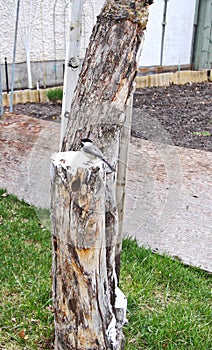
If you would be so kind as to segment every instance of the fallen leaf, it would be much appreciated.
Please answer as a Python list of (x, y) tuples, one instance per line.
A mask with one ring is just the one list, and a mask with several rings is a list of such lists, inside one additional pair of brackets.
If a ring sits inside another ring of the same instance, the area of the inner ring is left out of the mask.
[(29, 336), (26, 334), (24, 329), (19, 332), (19, 337), (25, 340), (28, 340)]
[(24, 339), (25, 335), (26, 337), (25, 331), (23, 328), (19, 333), (19, 337), (23, 339)]

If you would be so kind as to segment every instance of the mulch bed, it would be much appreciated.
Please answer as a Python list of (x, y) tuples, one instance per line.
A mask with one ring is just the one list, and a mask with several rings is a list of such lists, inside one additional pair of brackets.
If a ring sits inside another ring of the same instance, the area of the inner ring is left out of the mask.
[[(137, 89), (134, 95), (133, 110), (132, 127), (131, 134), (136, 137), (158, 141), (170, 143), (177, 146), (185, 147), (209, 151), (212, 151), (212, 83), (200, 83), (202, 84), (172, 85), (165, 87), (156, 87)], [(26, 104), (19, 104), (14, 106), (14, 113), (27, 115), (36, 118), (47, 120), (60, 121), (61, 105), (57, 105), (49, 103), (40, 103), (38, 104), (28, 103)]]

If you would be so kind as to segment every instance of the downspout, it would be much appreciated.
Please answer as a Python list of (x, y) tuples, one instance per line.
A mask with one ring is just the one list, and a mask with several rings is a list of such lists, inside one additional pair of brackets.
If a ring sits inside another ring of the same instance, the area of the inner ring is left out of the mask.
[(1, 67), (2, 69), (1, 64), (1, 53), (0, 56), (0, 116), (3, 116), (4, 112), (3, 101), (2, 86), (1, 71)]
[(54, 40), (53, 38), (54, 46), (54, 73), (55, 83), (57, 86), (57, 61), (56, 44), (56, 10), (57, 0), (55, 0), (55, 2), (53, 8), (53, 36)]
[(13, 55), (12, 73), (11, 87), (10, 102), (10, 112), (13, 112), (13, 96), (14, 86), (15, 70), (15, 66), (16, 48), (17, 40), (18, 28), (19, 12), (20, 4), (20, 0), (17, 0), (16, 15), (15, 32), (14, 42)]
[(168, 0), (164, 0), (164, 9), (163, 13), (162, 30), (161, 44), (160, 61), (160, 66), (162, 66), (163, 62), (163, 58), (164, 44), (165, 34), (166, 20), (167, 10), (167, 6)]
[(191, 61), (192, 69), (197, 69), (196, 59), (197, 37), (197, 31), (198, 21), (200, 10), (200, 0), (196, 0), (196, 5), (194, 18), (193, 33), (192, 43), (191, 54)]

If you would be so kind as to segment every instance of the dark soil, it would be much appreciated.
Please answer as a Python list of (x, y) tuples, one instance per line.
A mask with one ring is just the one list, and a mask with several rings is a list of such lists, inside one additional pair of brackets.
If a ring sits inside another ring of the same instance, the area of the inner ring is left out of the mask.
[(174, 145), (184, 147), (212, 151), (212, 83), (200, 83), (202, 84), (176, 85), (171, 85), (167, 87), (154, 87), (135, 90), (134, 99), (134, 109), (132, 123), (132, 135), (146, 139), (152, 139), (158, 141), (165, 141)]
[[(21, 114), (39, 119), (45, 120), (50, 121), (48, 120), (56, 121), (60, 121), (61, 110), (62, 108), (61, 104), (45, 103), (27, 103), (23, 104), (18, 104), (13, 106), (13, 110), (14, 114)], [(9, 113), (9, 108), (6, 108), (5, 111)]]
[[(166, 142), (178, 146), (204, 150), (212, 151), (212, 83), (200, 83), (202, 84), (174, 85), (166, 87), (156, 87), (137, 89), (134, 95), (132, 127), (131, 132), (133, 136), (141, 138), (148, 139), (160, 142)], [(41, 119), (59, 121), (61, 112), (61, 105), (46, 103), (34, 104), (28, 103), (14, 106), (14, 113), (22, 114)]]

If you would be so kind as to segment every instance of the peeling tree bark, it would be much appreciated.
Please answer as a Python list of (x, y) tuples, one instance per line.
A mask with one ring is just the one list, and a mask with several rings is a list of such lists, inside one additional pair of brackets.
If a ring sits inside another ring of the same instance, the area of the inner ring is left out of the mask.
[[(108, 0), (100, 15), (94, 28), (79, 79), (72, 104), (65, 136), (62, 144), (59, 163), (53, 162), (52, 201), (53, 247), (53, 297), (55, 308), (55, 349), (61, 350), (68, 349), (109, 349), (116, 350), (123, 348), (123, 339), (122, 328), (125, 321), (126, 300), (118, 287), (122, 238), (123, 203), (124, 201), (128, 146), (130, 133), (131, 105), (134, 86), (133, 82), (136, 74), (137, 59), (148, 17), (148, 6), (151, 1)], [(73, 162), (70, 163), (70, 170), (66, 167), (63, 159), (70, 150), (76, 155), (79, 148), (79, 138), (88, 137), (96, 142), (112, 165), (116, 167), (116, 173), (108, 174), (102, 173), (95, 167), (77, 166), (73, 174)], [(91, 244), (86, 243), (90, 236)], [(92, 242), (92, 237), (97, 238)]]

